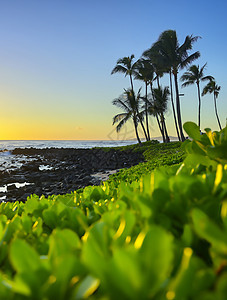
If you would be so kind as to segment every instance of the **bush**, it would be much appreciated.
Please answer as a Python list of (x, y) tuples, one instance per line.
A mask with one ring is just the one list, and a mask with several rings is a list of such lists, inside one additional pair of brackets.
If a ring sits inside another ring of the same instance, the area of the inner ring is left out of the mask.
[[(190, 123), (185, 123), (184, 128), (193, 140), (185, 142), (183, 146), (188, 154), (183, 163), (159, 168), (142, 177), (137, 176), (136, 180), (129, 180), (130, 172), (126, 181), (121, 180), (116, 187), (114, 179), (99, 186), (87, 187), (81, 191), (65, 195), (52, 196), (47, 199), (33, 195), (29, 197), (26, 203), (1, 203), (0, 208), (0, 293), (1, 299), (158, 299), (200, 299), (204, 300), (219, 299), (226, 299), (227, 285), (227, 174), (226, 156), (227, 150), (227, 127), (220, 132), (212, 132), (207, 129), (205, 135), (200, 136), (197, 125)], [(148, 150), (150, 156), (152, 151)]]

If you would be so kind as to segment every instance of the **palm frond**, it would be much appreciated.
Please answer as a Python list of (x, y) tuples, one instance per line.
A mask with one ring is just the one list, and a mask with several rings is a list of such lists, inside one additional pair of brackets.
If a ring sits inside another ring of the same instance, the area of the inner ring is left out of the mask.
[(196, 79), (194, 75), (195, 74), (193, 74), (190, 72), (186, 72), (181, 76), (180, 80), (183, 81), (189, 81), (189, 80), (194, 82)]
[(127, 113), (122, 113), (115, 115), (113, 118), (113, 124), (111, 125), (113, 125), (118, 122), (119, 122), (127, 116)]
[(117, 73), (121, 73), (126, 74), (127, 72), (127, 68), (121, 65), (117, 64), (114, 68), (111, 73), (111, 75)]
[(134, 55), (133, 53), (130, 57), (128, 56), (129, 57), (125, 57), (118, 59), (117, 64), (119, 64), (123, 65), (129, 69), (130, 67), (131, 69), (132, 63), (132, 62), (135, 56)]
[(207, 63), (205, 63), (201, 68), (200, 73), (202, 73), (202, 75), (207, 66)]
[(202, 70), (202, 68), (200, 71), (199, 66), (200, 65), (191, 65), (188, 70), (188, 73), (192, 74), (191, 75), (191, 77), (197, 78), (199, 77)]
[(193, 35), (188, 36), (190, 35), (186, 36), (184, 43), (179, 47), (179, 53), (181, 53), (182, 54), (187, 52), (187, 51), (192, 49), (192, 45), (200, 38), (202, 37), (197, 36), (193, 37)]
[(202, 96), (206, 95), (207, 93), (211, 93), (211, 90), (209, 86), (205, 86), (203, 89), (202, 94)]
[(112, 102), (112, 104), (122, 109), (127, 112), (131, 111), (130, 110), (130, 109), (125, 102), (127, 102), (123, 100), (124, 94), (122, 95), (118, 98), (114, 99)]
[(180, 86), (185, 87), (186, 87), (190, 85), (192, 85), (196, 82), (193, 80), (189, 80), (187, 81), (186, 81)]
[(205, 81), (209, 80), (210, 81), (214, 80), (214, 77), (212, 76), (208, 76), (210, 75), (206, 76), (202, 78), (201, 77), (201, 81)]
[(202, 96), (206, 95), (208, 93), (214, 93), (214, 94), (217, 99), (220, 89), (222, 88), (216, 84), (215, 80), (210, 80), (206, 86), (204, 88), (202, 94)]
[(116, 131), (119, 132), (125, 123), (130, 119), (131, 115), (132, 114), (128, 114), (124, 117), (126, 118), (124, 118), (120, 121), (116, 127)]
[(192, 54), (182, 61), (181, 60), (180, 67), (181, 69), (192, 63), (192, 62), (200, 57), (200, 52), (198, 51)]
[(167, 103), (169, 99), (170, 92), (169, 91), (169, 87), (163, 87), (165, 88), (160, 87), (159, 88), (153, 89), (153, 104), (152, 102), (153, 107), (153, 111), (157, 113), (163, 113), (166, 111), (167, 107)]

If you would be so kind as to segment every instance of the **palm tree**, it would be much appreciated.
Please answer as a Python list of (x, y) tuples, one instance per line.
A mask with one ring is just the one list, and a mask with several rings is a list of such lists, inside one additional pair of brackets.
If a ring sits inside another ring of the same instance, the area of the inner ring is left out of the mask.
[(113, 105), (114, 105), (122, 109), (123, 109), (124, 113), (122, 113), (118, 114), (113, 117), (113, 125), (118, 122), (118, 124), (116, 128), (116, 130), (118, 133), (128, 120), (132, 119), (133, 121), (135, 131), (138, 142), (141, 143), (141, 141), (139, 137), (138, 129), (138, 125), (140, 121), (140, 119), (138, 115), (140, 102), (139, 104), (140, 97), (140, 89), (136, 96), (134, 95), (134, 91), (131, 89), (127, 89), (129, 90), (125, 90), (125, 92), (117, 98), (112, 101)]
[(133, 92), (134, 90), (132, 77), (135, 75), (136, 75), (136, 70), (137, 62), (133, 63), (133, 60), (135, 57), (133, 53), (130, 57), (125, 57), (118, 59), (117, 63), (113, 70), (112, 70), (111, 74), (120, 73), (121, 73), (125, 74), (125, 78), (128, 74), (130, 78), (131, 88)]
[(202, 93), (202, 97), (203, 96), (208, 93), (212, 94), (213, 92), (214, 98), (214, 102), (215, 112), (217, 119), (220, 130), (222, 130), (221, 124), (219, 119), (217, 109), (217, 105), (216, 101), (219, 94), (220, 89), (222, 88), (216, 84), (215, 80), (212, 79), (204, 88)]
[(152, 47), (151, 48), (145, 51), (144, 52), (142, 55), (144, 57), (148, 60), (153, 67), (154, 72), (156, 75), (154, 79), (155, 80), (157, 81), (157, 85), (158, 89), (160, 87), (160, 83), (159, 79), (163, 76), (165, 69), (164, 69), (162, 64), (160, 64), (160, 61), (157, 56), (156, 50)]
[(156, 117), (157, 122), (161, 133), (163, 138), (163, 142), (169, 142), (170, 140), (168, 135), (167, 128), (164, 115), (167, 109), (167, 104), (169, 97), (169, 88), (167, 87), (161, 88), (163, 87), (159, 87), (152, 90), (152, 99), (148, 102), (150, 103), (149, 108), (149, 112)]
[(154, 79), (154, 68), (152, 64), (151, 64), (149, 60), (146, 60), (142, 58), (137, 61), (137, 65), (136, 68), (137, 72), (135, 76), (135, 79), (143, 81), (145, 84), (145, 96), (141, 99), (144, 99), (145, 103), (145, 109), (146, 123), (147, 137), (149, 141), (150, 139), (149, 125), (148, 116), (148, 85), (151, 84), (151, 86)]
[[(135, 97), (134, 89), (133, 84), (132, 76), (136, 75), (137, 73), (136, 69), (137, 65), (137, 60), (134, 64), (133, 61), (134, 57), (135, 57), (133, 53), (131, 56), (120, 58), (117, 62), (117, 64), (112, 71), (111, 74), (120, 73), (118, 72), (125, 74), (125, 76), (129, 75), (130, 79), (131, 87), (132, 97)], [(148, 140), (148, 137), (145, 129), (143, 124), (142, 115), (137, 112), (142, 128), (143, 129), (146, 140)], [(136, 99), (133, 100), (136, 101)]]
[[(157, 42), (153, 44), (151, 48), (145, 51), (144, 50), (143, 56), (147, 58), (151, 61), (154, 66), (155, 64), (156, 74), (157, 74), (169, 73), (170, 83), (170, 89), (171, 101), (173, 113), (174, 121), (177, 135), (179, 140), (181, 140), (177, 123), (176, 113), (175, 111), (175, 107), (173, 99), (172, 77), (171, 67), (169, 58), (167, 56), (165, 61), (164, 62), (164, 58), (160, 56), (159, 51), (160, 47), (162, 46), (161, 41), (157, 41)], [(160, 87), (158, 78), (160, 77), (157, 75), (157, 79), (158, 87)], [(152, 86), (151, 88), (151, 93), (152, 91)]]
[(183, 132), (181, 114), (179, 93), (178, 82), (178, 75), (179, 69), (182, 69), (191, 63), (201, 55), (198, 51), (190, 55), (188, 53), (189, 50), (192, 50), (192, 45), (198, 40), (198, 36), (193, 37), (192, 35), (186, 37), (184, 43), (181, 45), (179, 44), (177, 36), (176, 31), (172, 30), (167, 30), (162, 33), (159, 37), (158, 41), (152, 46), (152, 54), (162, 67), (167, 72), (171, 71), (174, 77), (175, 84), (176, 98), (176, 105), (178, 126), (181, 140), (184, 141), (185, 139)]
[(198, 95), (199, 102), (198, 111), (198, 125), (200, 129), (200, 123), (201, 105), (200, 84), (200, 81), (205, 81), (215, 79), (211, 76), (204, 76), (204, 70), (207, 64), (206, 62), (201, 68), (200, 70), (199, 65), (193, 65), (189, 68), (187, 72), (184, 73), (181, 77), (181, 81), (185, 81), (184, 82), (181, 87), (185, 87), (190, 85), (195, 84), (197, 85)]

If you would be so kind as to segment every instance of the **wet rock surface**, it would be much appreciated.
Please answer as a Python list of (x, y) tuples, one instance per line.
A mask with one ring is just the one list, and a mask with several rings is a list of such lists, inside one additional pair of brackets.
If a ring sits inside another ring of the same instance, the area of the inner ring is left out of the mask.
[[(71, 149), (57, 148), (37, 149), (33, 148), (23, 149), (18, 148), (12, 151), (12, 153), (16, 159), (21, 156), (25, 157), (23, 164), (20, 168), (16, 169), (0, 171), (0, 181), (1, 185), (6, 187), (4, 192), (0, 192), (0, 197), (5, 196), (4, 201), (25, 201), (30, 194), (44, 195), (46, 196), (54, 194), (64, 194), (89, 185), (95, 185), (100, 183), (100, 178), (91, 175), (98, 173), (108, 174), (108, 171), (118, 169), (130, 167), (144, 160), (143, 155), (130, 150), (122, 151), (111, 149), (107, 152), (100, 149)], [(20, 187), (16, 187), (15, 183), (21, 183)], [(31, 184), (22, 185), (25, 182)]]

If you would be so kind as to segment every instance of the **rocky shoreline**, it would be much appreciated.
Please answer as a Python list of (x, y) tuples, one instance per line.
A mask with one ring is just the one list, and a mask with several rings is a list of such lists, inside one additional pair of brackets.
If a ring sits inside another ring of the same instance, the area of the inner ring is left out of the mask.
[(6, 201), (25, 201), (30, 194), (44, 195), (44, 196), (70, 193), (70, 192), (89, 185), (98, 185), (102, 180), (106, 180), (109, 175), (122, 168), (127, 168), (142, 162), (144, 159), (142, 154), (131, 150), (122, 151), (113, 149), (106, 151), (100, 148), (86, 149), (58, 148), (50, 148), (40, 149), (30, 148), (24, 149), (18, 148), (11, 151), (15, 159), (24, 156), (23, 165), (19, 168), (11, 170), (0, 171), (0, 183), (1, 187), (0, 194), (0, 198)]

